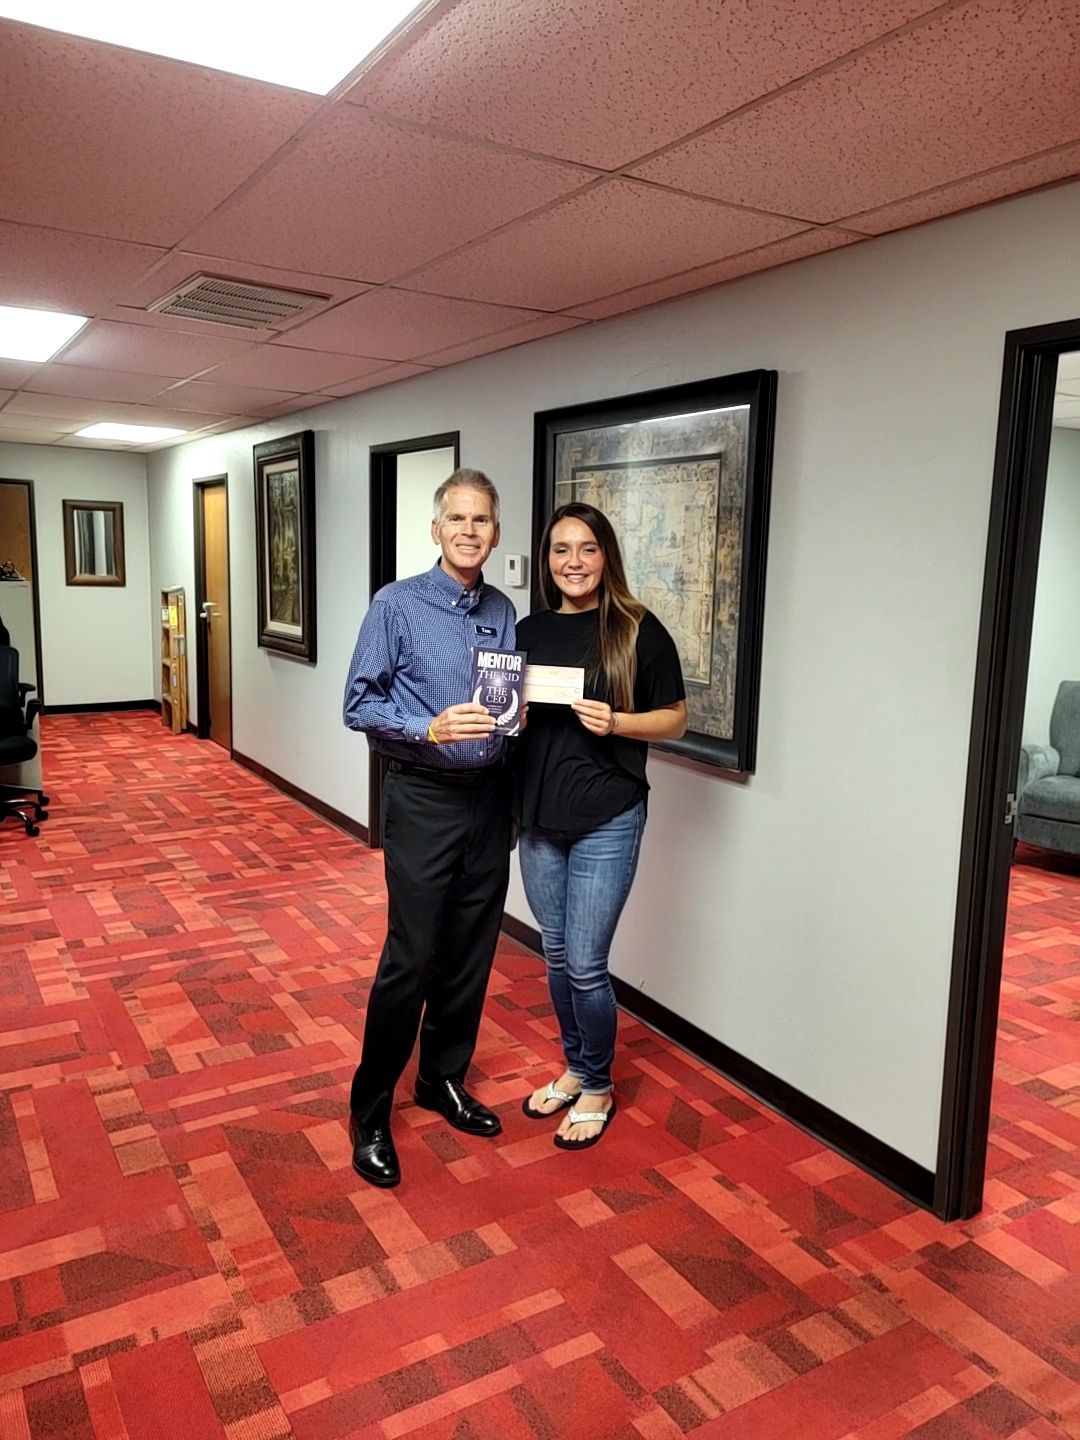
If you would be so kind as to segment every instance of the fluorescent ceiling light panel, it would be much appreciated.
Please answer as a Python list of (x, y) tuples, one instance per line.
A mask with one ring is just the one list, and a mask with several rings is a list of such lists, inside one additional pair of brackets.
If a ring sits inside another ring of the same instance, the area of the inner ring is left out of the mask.
[(33, 362), (46, 362), (87, 323), (88, 317), (55, 312), (0, 305), (0, 358)]
[(406, 17), (429, 7), (430, 0), (372, 0), (305, 0), (300, 10), (289, 10), (273, 6), (258, 8), (215, 0), (189, 0), (180, 10), (166, 5), (134, 4), (127, 0), (0, 0), (0, 18), (6, 18), (314, 93), (324, 95), (381, 45)]
[(183, 429), (108, 422), (98, 422), (75, 432), (78, 437), (93, 439), (121, 441), (132, 443), (150, 443), (174, 438), (189, 433)]

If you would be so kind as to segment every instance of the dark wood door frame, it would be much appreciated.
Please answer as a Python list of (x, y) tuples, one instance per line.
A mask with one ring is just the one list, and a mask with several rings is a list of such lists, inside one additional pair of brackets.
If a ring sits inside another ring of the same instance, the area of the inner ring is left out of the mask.
[[(454, 448), (454, 470), (460, 466), (460, 433), (456, 431), (370, 446), (370, 584), (369, 601), (381, 587), (396, 578), (397, 459), (400, 455), (435, 449)], [(369, 756), (369, 804), (368, 835), (371, 848), (381, 848), (381, 817), (384, 764), (372, 751)]]
[[(210, 487), (224, 486), (226, 499), (226, 516), (228, 516), (228, 475), (223, 474), (193, 480), (193, 515), (195, 591), (196, 673), (197, 695), (196, 733), (199, 739), (210, 739), (210, 706), (209, 649), (206, 637), (206, 623), (203, 617), (203, 608), (206, 600), (205, 579), (206, 540), (203, 507), (203, 492)], [(230, 719), (230, 737), (232, 733), (232, 633), (231, 566), (229, 562), (228, 575), (230, 636), (229, 655), (230, 691), (229, 697)], [(230, 754), (234, 753), (234, 746), (230, 743)]]
[(990, 1106), (1012, 846), (1011, 809), (1015, 789), (1025, 703), (1058, 356), (1080, 348), (1080, 319), (1010, 332), (1006, 340), (978, 649), (962, 838), (934, 1208), (946, 1221), (971, 1217), (981, 1207), (989, 1131)]
[(27, 510), (29, 521), (29, 536), (32, 571), (32, 602), (36, 657), (36, 697), (44, 708), (46, 698), (43, 679), (44, 672), (39, 592), (40, 588), (38, 555), (36, 535), (36, 518), (33, 480), (0, 477), (0, 483), (23, 486), (27, 492)]

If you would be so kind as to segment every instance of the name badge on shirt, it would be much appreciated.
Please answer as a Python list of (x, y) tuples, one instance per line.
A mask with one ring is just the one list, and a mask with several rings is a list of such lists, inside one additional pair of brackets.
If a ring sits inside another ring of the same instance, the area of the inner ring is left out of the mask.
[(497, 632), (494, 627), (475, 625), (474, 627), (476, 635), (487, 637), (495, 637)]

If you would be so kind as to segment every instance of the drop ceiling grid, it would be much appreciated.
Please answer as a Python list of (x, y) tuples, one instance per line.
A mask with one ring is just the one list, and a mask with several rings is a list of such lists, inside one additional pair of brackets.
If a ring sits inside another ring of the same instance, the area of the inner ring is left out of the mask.
[(614, 171), (714, 122), (724, 115), (941, 7), (926, 0), (877, 0), (871, 5), (845, 0), (815, 0), (815, 4), (762, 7), (753, 0), (674, 0), (662, 6), (651, 0), (591, 0), (586, 6), (557, 0), (458, 0), (414, 39), (393, 51), (346, 93), (347, 101), (422, 122), (445, 124), (462, 134)]
[[(963, 179), (990, 167), (1018, 162), (1049, 147), (1080, 139), (1080, 9), (1064, 0), (1033, 0), (1020, 7), (1003, 0), (975, 0), (755, 107), (697, 138), (631, 170), (633, 174), (724, 201), (805, 216), (818, 223), (834, 222)], [(1003, 54), (1016, 75), (1026, 77), (1027, 84), (1010, 83), (1002, 71)], [(1065, 22), (1052, 32), (1048, 21), (1060, 14)]]
[[(94, 418), (167, 417), (211, 431), (293, 411), (542, 336), (1076, 174), (1080, 167), (1080, 96), (1071, 80), (1080, 60), (1080, 14), (1072, 0), (948, 0), (828, 0), (763, 8), (752, 0), (590, 0), (458, 0), (408, 35), (341, 97), (327, 100), (9, 22), (0, 22), (0, 85), (5, 89), (5, 146), (0, 155), (0, 303), (35, 303), (90, 314), (92, 323), (49, 365), (0, 361), (0, 431), (63, 439), (74, 418), (42, 408), (49, 398), (77, 403)], [(144, 308), (200, 271), (312, 291), (326, 298), (287, 325), (249, 332), (161, 316)]]

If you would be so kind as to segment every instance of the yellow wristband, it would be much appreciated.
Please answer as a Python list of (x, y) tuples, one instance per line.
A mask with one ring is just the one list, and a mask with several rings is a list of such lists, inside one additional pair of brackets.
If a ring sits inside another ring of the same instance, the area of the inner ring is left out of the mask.
[(428, 741), (436, 746), (440, 743), (433, 729), (434, 721), (430, 722), (426, 733)]

